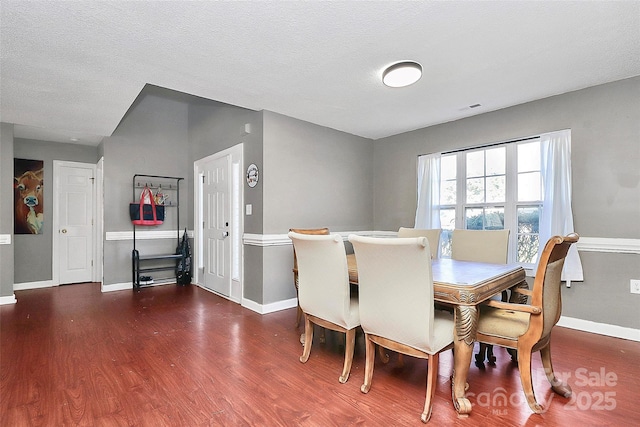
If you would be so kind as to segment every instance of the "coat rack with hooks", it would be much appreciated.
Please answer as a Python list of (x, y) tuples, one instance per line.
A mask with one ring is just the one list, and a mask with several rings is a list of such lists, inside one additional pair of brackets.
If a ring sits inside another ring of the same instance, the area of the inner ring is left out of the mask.
[[(185, 179), (181, 177), (177, 177), (153, 175), (134, 174), (132, 184), (132, 197), (134, 203), (139, 201), (139, 195), (142, 189), (146, 186), (155, 191), (155, 197), (162, 195), (161, 204), (156, 199), (156, 204), (162, 205), (166, 207), (176, 207), (175, 216), (177, 245), (180, 245), (180, 208), (180, 181)], [(141, 255), (136, 245), (136, 230), (137, 226), (133, 223), (132, 277), (133, 289), (138, 290), (142, 287), (151, 285), (154, 283), (141, 283), (141, 273), (146, 273), (170, 270), (175, 270), (177, 263), (182, 261), (182, 254), (163, 254)], [(141, 262), (149, 261), (153, 266), (141, 268)], [(165, 195), (164, 191), (168, 191), (172, 195)], [(173, 196), (175, 192), (175, 199), (171, 200)]]

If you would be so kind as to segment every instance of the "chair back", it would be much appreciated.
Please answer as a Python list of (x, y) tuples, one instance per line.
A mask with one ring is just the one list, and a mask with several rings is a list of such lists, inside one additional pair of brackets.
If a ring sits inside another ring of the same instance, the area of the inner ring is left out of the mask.
[(346, 328), (351, 327), (349, 314), (350, 300), (350, 288), (348, 274), (348, 269), (344, 242), (341, 236), (336, 234), (328, 235), (313, 235), (289, 232), (289, 236), (293, 242), (294, 250), (297, 255), (299, 291), (299, 304), (304, 312), (328, 321)]
[(421, 229), (400, 227), (398, 231), (398, 238), (417, 237), (426, 237), (429, 242), (430, 250), (432, 259), (438, 258), (439, 254), (441, 229)]
[(426, 237), (406, 238), (376, 238), (351, 235), (349, 239), (353, 246), (358, 266), (359, 286), (359, 305), (361, 325), (365, 333), (380, 336), (423, 351), (430, 352), (435, 348), (433, 332), (434, 306), (432, 270), (429, 242)]
[(492, 263), (499, 264), (507, 264), (508, 252), (509, 230), (476, 230), (454, 229), (452, 235), (452, 259), (463, 261), (471, 261)]
[[(530, 327), (534, 334), (544, 337), (551, 333), (552, 328), (558, 321), (561, 315), (562, 308), (561, 297), (561, 275), (565, 260), (571, 245), (575, 243), (579, 240), (579, 235), (573, 233), (564, 237), (558, 236), (554, 236), (548, 240), (542, 252), (536, 273), (532, 290), (531, 305), (542, 307), (542, 316), (531, 316)], [(535, 325), (536, 321), (540, 325)]]
[[(296, 228), (290, 228), (289, 231), (301, 234), (316, 235), (329, 235), (330, 233), (329, 228), (323, 228), (308, 229)], [(294, 271), (297, 270), (297, 258), (296, 253), (295, 246), (293, 251), (294, 261)]]

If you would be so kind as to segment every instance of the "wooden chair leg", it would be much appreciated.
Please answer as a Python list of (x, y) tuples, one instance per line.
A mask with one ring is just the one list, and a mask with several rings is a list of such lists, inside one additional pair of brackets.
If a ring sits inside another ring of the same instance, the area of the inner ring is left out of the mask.
[(554, 392), (566, 398), (570, 397), (572, 393), (571, 387), (567, 384), (562, 383), (555, 375), (553, 368), (550, 348), (550, 344), (549, 344), (540, 350), (541, 357), (544, 370)]
[(349, 377), (350, 371), (352, 364), (355, 346), (355, 341), (356, 329), (354, 328), (347, 331), (346, 333), (345, 358), (344, 365), (342, 373), (339, 379), (340, 383), (346, 383)]
[(476, 367), (480, 368), (484, 368), (484, 361), (486, 360), (491, 366), (495, 366), (496, 362), (496, 358), (493, 353), (493, 346), (485, 343), (479, 343), (479, 351), (477, 355), (476, 353), (475, 359), (475, 363)]
[(381, 359), (384, 364), (388, 363), (390, 359), (390, 357), (385, 348), (381, 346), (378, 345), (378, 352)]
[(361, 388), (361, 392), (365, 394), (369, 392), (371, 385), (374, 366), (375, 358), (375, 344), (369, 338), (367, 334), (365, 334), (365, 359), (366, 357), (365, 366), (364, 382)]
[(298, 303), (297, 309), (296, 323), (295, 325), (297, 329), (300, 325), (300, 321), (302, 320), (303, 314), (302, 310)]
[(404, 365), (404, 354), (400, 353), (398, 353), (398, 367), (403, 367)]
[(496, 365), (496, 357), (494, 356), (493, 349), (493, 345), (487, 345), (486, 352), (486, 357), (489, 364), (489, 365), (494, 366)]
[(433, 397), (434, 397), (437, 384), (438, 373), (439, 365), (439, 353), (437, 353), (429, 357), (428, 365), (427, 384), (425, 404), (421, 419), (423, 423), (427, 423), (430, 419), (432, 412)]
[(522, 387), (528, 404), (533, 412), (538, 414), (543, 412), (543, 408), (536, 400), (532, 384), (531, 365), (531, 348), (523, 349), (518, 348), (518, 365)]
[(313, 339), (313, 324), (305, 313), (304, 319), (305, 317), (305, 335), (303, 355), (299, 358), (302, 363), (306, 363), (309, 357), (312, 343)]

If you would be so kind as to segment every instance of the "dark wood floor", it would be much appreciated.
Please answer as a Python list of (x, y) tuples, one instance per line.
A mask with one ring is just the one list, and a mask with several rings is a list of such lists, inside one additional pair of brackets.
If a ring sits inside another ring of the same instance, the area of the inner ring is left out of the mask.
[[(315, 341), (309, 361), (305, 365), (298, 362), (302, 349), (294, 324), (295, 309), (262, 316), (194, 286), (178, 287), (172, 285), (102, 294), (97, 283), (16, 292), (18, 304), (1, 306), (0, 402), (1, 426), (218, 426), (347, 426), (352, 425), (385, 426), (421, 425), (420, 416), (424, 404), (427, 362), (409, 358), (399, 367), (394, 356), (387, 366), (377, 360), (371, 391), (366, 396), (359, 391), (363, 381), (364, 353), (363, 337), (359, 336), (351, 375), (347, 384), (338, 383), (343, 357), (340, 336), (328, 331), (325, 345)], [(640, 424), (640, 407), (637, 402), (640, 380), (640, 343), (559, 328), (554, 329), (553, 350), (556, 371), (567, 377), (576, 397), (569, 401), (551, 393), (542, 372), (533, 373), (538, 399), (547, 403), (547, 413), (534, 415), (523, 400), (517, 369), (505, 351), (497, 348), (498, 365), (482, 370), (472, 366), (469, 376), (469, 394), (474, 407), (471, 417), (458, 420), (450, 399), (451, 351), (441, 355), (440, 376), (430, 424), (464, 426), (488, 425), (525, 426), (550, 425), (615, 426)], [(541, 368), (539, 356), (534, 357), (534, 370)]]

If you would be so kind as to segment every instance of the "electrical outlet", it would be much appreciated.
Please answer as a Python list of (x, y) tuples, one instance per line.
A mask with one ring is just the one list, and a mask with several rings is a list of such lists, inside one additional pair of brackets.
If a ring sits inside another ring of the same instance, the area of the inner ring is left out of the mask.
[(640, 280), (635, 279), (631, 279), (630, 282), (630, 292), (636, 294), (640, 294)]

